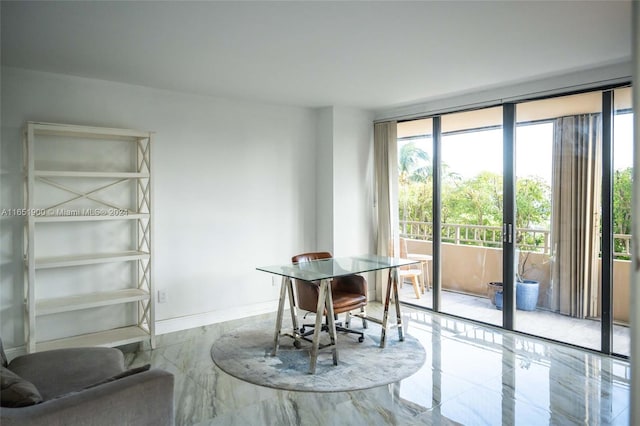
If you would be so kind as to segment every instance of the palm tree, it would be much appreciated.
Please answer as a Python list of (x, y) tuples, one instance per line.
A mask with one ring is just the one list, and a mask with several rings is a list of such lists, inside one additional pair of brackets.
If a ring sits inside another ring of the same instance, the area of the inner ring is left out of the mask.
[(411, 182), (425, 182), (428, 177), (432, 175), (431, 160), (429, 154), (420, 148), (416, 146), (414, 142), (410, 142), (401, 146), (399, 154), (399, 178), (400, 184), (405, 184)]
[[(399, 159), (399, 177), (400, 191), (407, 191), (410, 182), (417, 182), (426, 183), (432, 175), (431, 159), (428, 153), (416, 146), (414, 142), (410, 142), (400, 146)], [(409, 216), (407, 196), (403, 197), (404, 203), (403, 203), (401, 216), (405, 222)]]

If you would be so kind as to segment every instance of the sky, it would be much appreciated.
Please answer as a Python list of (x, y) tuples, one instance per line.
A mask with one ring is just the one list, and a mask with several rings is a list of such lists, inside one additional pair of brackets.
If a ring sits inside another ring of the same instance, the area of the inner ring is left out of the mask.
[[(483, 171), (489, 171), (502, 175), (502, 129), (477, 131), (443, 136), (442, 143), (442, 161), (449, 167), (448, 171), (458, 173), (465, 178), (473, 178)], [(553, 124), (549, 122), (532, 125), (518, 126), (516, 133), (516, 177), (539, 176), (551, 184), (552, 156)], [(633, 155), (632, 144), (633, 114), (620, 114), (615, 117), (614, 128), (614, 169), (632, 167)], [(415, 140), (416, 145), (432, 155), (431, 139)]]

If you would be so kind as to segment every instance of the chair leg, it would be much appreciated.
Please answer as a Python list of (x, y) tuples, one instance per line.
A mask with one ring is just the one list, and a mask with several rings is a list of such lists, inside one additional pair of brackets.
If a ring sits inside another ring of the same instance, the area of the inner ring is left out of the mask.
[[(335, 323), (336, 332), (337, 331), (345, 333), (350, 333), (358, 335), (358, 340), (361, 344), (364, 340), (364, 333), (360, 331), (354, 330), (349, 328), (350, 316), (350, 312), (347, 312), (347, 316), (345, 320), (345, 325), (343, 328), (342, 323), (338, 322)], [(303, 324), (299, 331), (301, 339), (311, 342), (311, 340), (307, 337), (314, 333), (315, 324)], [(325, 320), (321, 326), (321, 331), (327, 332), (329, 331), (328, 320), (325, 316)], [(366, 325), (366, 320), (363, 319), (363, 328), (367, 328)], [(335, 314), (334, 317), (337, 321), (339, 315)], [(364, 307), (360, 309), (364, 312), (364, 308)], [(307, 326), (311, 330), (306, 330)]]
[(341, 325), (336, 324), (336, 331), (342, 332), (345, 333), (351, 333), (359, 336), (358, 340), (361, 344), (364, 340), (364, 333), (360, 331), (355, 330), (340, 326)]
[(361, 307), (360, 309), (362, 314), (362, 323), (363, 329), (367, 329), (368, 326), (366, 318), (366, 311), (365, 307)]
[(411, 280), (413, 285), (414, 290), (417, 299), (420, 299), (420, 289), (419, 287), (420, 285), (418, 281), (418, 277), (417, 276), (413, 276)]

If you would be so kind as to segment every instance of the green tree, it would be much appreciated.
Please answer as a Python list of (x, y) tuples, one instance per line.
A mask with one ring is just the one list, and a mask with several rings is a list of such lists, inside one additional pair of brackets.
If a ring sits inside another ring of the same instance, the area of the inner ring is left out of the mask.
[(427, 152), (416, 146), (414, 142), (410, 142), (401, 146), (399, 154), (399, 179), (401, 184), (405, 184), (409, 182), (423, 182), (432, 175), (431, 170), (431, 161)]
[[(632, 198), (633, 168), (627, 168), (614, 171), (613, 194), (612, 193), (613, 201), (613, 234), (631, 234), (632, 210)], [(619, 252), (626, 252), (627, 248), (624, 241), (620, 239), (614, 239), (614, 251)], [(628, 259), (625, 255), (619, 258)]]
[[(416, 146), (414, 142), (410, 142), (401, 146), (399, 152), (399, 162), (398, 166), (400, 190), (399, 196), (400, 216), (403, 220), (420, 221), (427, 221), (424, 217), (424, 212), (426, 207), (425, 203), (427, 198), (431, 198), (431, 181), (432, 177), (431, 160), (427, 152)], [(427, 205), (431, 208), (432, 203), (430, 201)]]
[(632, 167), (620, 170), (616, 170), (614, 173), (613, 211), (614, 233), (621, 234), (631, 234), (632, 206), (632, 195), (633, 171)]
[[(447, 172), (447, 166), (442, 164), (442, 195), (441, 218), (443, 223), (494, 226), (502, 226), (502, 175), (488, 172), (484, 172), (471, 179), (463, 179), (460, 175)], [(404, 221), (432, 222), (433, 195), (433, 178), (429, 155), (413, 144), (405, 144), (399, 159), (400, 181), (400, 216)], [(541, 177), (529, 176), (516, 180), (516, 229), (534, 228), (549, 229), (551, 214), (551, 188)], [(631, 234), (633, 167), (614, 171), (613, 212), (613, 232), (617, 234)], [(516, 242), (524, 248), (538, 246), (542, 241), (535, 240), (543, 237), (519, 232), (516, 236)], [(620, 252), (625, 251), (624, 242), (618, 239), (615, 243), (615, 251)]]
[(539, 227), (548, 227), (551, 213), (551, 191), (550, 187), (542, 178), (534, 176), (516, 179), (516, 225), (518, 228)]
[[(551, 216), (551, 188), (543, 179), (537, 176), (529, 176), (524, 178), (518, 178), (516, 182), (516, 229), (525, 229), (536, 228), (549, 229)], [(517, 231), (516, 234), (516, 242), (525, 249), (532, 249), (543, 243), (541, 235), (535, 236), (533, 234)]]
[(502, 179), (501, 175), (489, 172), (483, 172), (473, 178), (465, 180), (454, 181), (450, 190), (448, 190), (443, 198), (443, 210), (445, 205), (448, 213), (448, 219), (451, 223), (495, 226), (499, 226), (502, 222)]
[[(502, 222), (503, 201), (502, 186), (503, 178), (501, 174), (484, 172), (471, 179), (463, 179), (460, 175), (452, 173), (443, 173), (442, 184), (442, 204), (441, 215), (443, 223), (495, 226), (501, 226)], [(516, 183), (516, 194), (517, 228), (525, 228), (536, 227), (548, 229), (551, 211), (551, 188), (542, 178), (532, 176), (518, 179)], [(407, 173), (400, 183), (400, 207), (403, 220), (430, 223), (432, 219), (432, 176), (428, 175), (426, 179), (420, 179)], [(516, 236), (518, 243), (528, 246), (537, 246), (542, 241), (536, 241), (534, 237), (523, 233)]]
[(433, 204), (432, 187), (432, 183), (430, 180), (424, 183), (420, 182), (411, 182), (401, 187), (399, 197), (399, 203), (401, 211), (401, 217), (407, 217), (405, 220), (425, 222), (432, 222), (432, 208)]

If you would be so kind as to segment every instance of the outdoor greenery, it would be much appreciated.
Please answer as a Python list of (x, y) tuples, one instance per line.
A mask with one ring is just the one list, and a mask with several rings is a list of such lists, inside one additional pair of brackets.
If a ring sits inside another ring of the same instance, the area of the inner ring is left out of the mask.
[[(632, 210), (632, 190), (633, 168), (627, 168), (614, 171), (613, 194), (613, 234), (631, 234)], [(626, 248), (623, 245), (623, 241), (614, 238), (614, 252), (626, 252)]]
[(632, 190), (632, 184), (633, 172), (632, 168), (621, 169), (614, 172), (613, 216), (614, 218), (614, 233), (619, 234), (631, 234)]
[[(500, 227), (502, 223), (502, 175), (485, 171), (470, 179), (464, 179), (458, 174), (449, 172), (447, 166), (443, 163), (442, 172), (442, 200), (441, 219), (444, 224), (482, 225)], [(433, 175), (429, 155), (410, 141), (401, 146), (399, 153), (399, 216), (402, 221), (432, 222), (432, 207)], [(516, 229), (549, 229), (551, 214), (551, 187), (543, 179), (535, 176), (518, 177), (516, 184)], [(631, 198), (632, 168), (615, 171), (613, 199), (614, 234), (631, 234)], [(536, 247), (541, 245), (542, 241), (538, 241), (533, 233), (520, 233), (516, 235), (517, 242), (523, 247)], [(615, 251), (624, 251), (624, 247), (615, 247)], [(616, 245), (621, 245), (624, 241), (616, 240)]]

